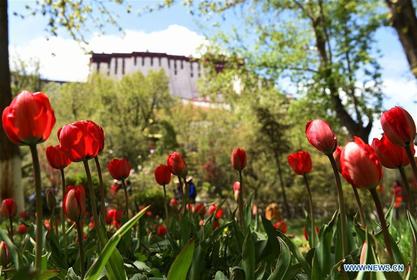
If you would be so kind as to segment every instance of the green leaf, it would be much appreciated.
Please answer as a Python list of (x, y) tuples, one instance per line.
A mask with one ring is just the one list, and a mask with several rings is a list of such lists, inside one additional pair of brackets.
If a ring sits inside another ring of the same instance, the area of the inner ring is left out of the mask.
[(249, 230), (245, 237), (245, 239), (243, 243), (242, 254), (242, 267), (245, 273), (245, 279), (255, 279), (255, 267), (256, 263), (255, 256), (255, 246), (252, 234)]
[(106, 244), (99, 256), (88, 270), (85, 276), (85, 279), (90, 280), (94, 280), (99, 279), (100, 275), (110, 258), (113, 254), (115, 250), (117, 245), (122, 238), (124, 234), (126, 234), (139, 220), (142, 217), (149, 207), (149, 205), (143, 209), (116, 231), (110, 239)]
[(19, 257), (16, 246), (14, 244), (10, 239), (8, 236), (7, 232), (3, 230), (0, 230), (0, 238), (7, 244), (9, 251), (12, 256), (14, 265), (17, 271), (18, 269), (19, 271)]
[(214, 280), (228, 280), (228, 279), (225, 274), (221, 271), (217, 271), (215, 275), (215, 276)]
[(194, 253), (192, 265), (190, 270), (190, 274), (189, 279), (192, 280), (197, 280), (201, 279), (201, 276), (203, 272), (204, 267), (205, 267), (204, 263), (204, 259), (205, 253), (202, 248), (201, 245), (198, 245)]
[(193, 259), (195, 244), (194, 240), (192, 240), (187, 243), (180, 252), (175, 259), (170, 268), (167, 276), (168, 280), (186, 280), (187, 274)]
[(285, 242), (280, 239), (279, 238), (280, 252), (279, 257), (274, 271), (272, 273), (268, 279), (269, 280), (282, 280), (289, 279), (287, 273), (289, 269), (291, 262), (291, 257), (292, 259), (291, 253), (288, 247), (285, 243)]

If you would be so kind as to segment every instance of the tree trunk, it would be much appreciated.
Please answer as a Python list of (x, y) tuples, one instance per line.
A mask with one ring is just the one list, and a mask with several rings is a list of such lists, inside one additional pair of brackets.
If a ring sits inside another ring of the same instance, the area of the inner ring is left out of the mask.
[[(21, 163), (19, 151), (19, 148), (10, 141), (4, 132), (2, 127), (2, 123), (0, 121), (0, 199), (9, 198), (14, 198), (20, 211), (24, 208), (23, 191), (21, 184)], [(0, 113), (11, 102), (12, 96), (11, 94), (10, 79), (8, 40), (8, 27), (7, 4), (7, 0), (0, 0)]]
[(328, 44), (327, 38), (324, 30), (325, 28), (324, 18), (320, 15), (316, 20), (312, 20), (312, 25), (315, 35), (316, 42), (315, 42), (321, 64), (320, 67), (321, 78), (325, 80), (327, 88), (329, 89), (331, 96), (331, 100), (333, 104), (333, 108), (342, 126), (346, 128), (351, 136), (358, 136), (367, 143), (372, 126), (373, 120), (369, 119), (368, 125), (363, 126), (361, 121), (355, 121), (344, 106), (339, 95), (339, 89), (334, 79), (332, 71), (332, 62), (330, 52), (326, 47)]
[(398, 35), (404, 51), (406, 55), (411, 71), (417, 79), (417, 19), (415, 10), (413, 6), (412, 0), (386, 0), (385, 2), (390, 10), (391, 18), (391, 23), (393, 27), (396, 31)]
[(275, 152), (275, 159), (278, 170), (278, 174), (280, 183), (283, 200), (284, 207), (286, 216), (287, 219), (291, 218), (291, 213), (290, 206), (289, 206), (286, 194), (285, 185), (283, 179), (282, 171), (281, 166), (280, 158), (279, 157), (278, 152)]

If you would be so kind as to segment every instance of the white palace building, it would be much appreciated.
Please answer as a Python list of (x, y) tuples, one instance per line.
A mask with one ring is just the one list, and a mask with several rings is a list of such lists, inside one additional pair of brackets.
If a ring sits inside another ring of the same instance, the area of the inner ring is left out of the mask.
[(177, 55), (170, 55), (165, 53), (143, 52), (134, 52), (130, 53), (93, 53), (90, 59), (90, 73), (99, 73), (116, 79), (120, 79), (125, 75), (138, 71), (142, 72), (145, 76), (150, 71), (164, 70), (169, 80), (169, 88), (172, 95), (185, 100), (196, 102), (207, 102), (207, 100), (199, 97), (197, 89), (197, 81), (203, 74), (203, 69), (198, 59)]

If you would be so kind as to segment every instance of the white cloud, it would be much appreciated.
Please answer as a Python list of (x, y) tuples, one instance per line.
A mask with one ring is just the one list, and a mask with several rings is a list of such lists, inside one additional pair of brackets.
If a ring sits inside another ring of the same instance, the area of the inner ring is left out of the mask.
[[(414, 78), (410, 79), (398, 77), (399, 78), (393, 79), (389, 78), (384, 80), (383, 85), (383, 90), (385, 95), (384, 104), (384, 108), (388, 109), (395, 106), (400, 106), (407, 110), (412, 116), (417, 123), (417, 82)], [(380, 118), (374, 121), (373, 127), (370, 136), (370, 141), (375, 137), (379, 138), (382, 133), (382, 128), (380, 124)]]
[(95, 34), (90, 39), (88, 45), (82, 48), (79, 43), (73, 40), (57, 37), (53, 37), (48, 40), (43, 37), (36, 38), (30, 41), (25, 45), (11, 46), (10, 50), (11, 54), (12, 68), (17, 58), (27, 61), (32, 60), (37, 60), (40, 64), (40, 72), (42, 77), (54, 80), (75, 81), (84, 81), (88, 75), (89, 51), (98, 52), (125, 52), (142, 51), (163, 52), (177, 55), (198, 56), (199, 52), (199, 48), (207, 43), (204, 37), (192, 31), (185, 27), (177, 25), (170, 25), (166, 29), (147, 33), (142, 31), (127, 30), (124, 34), (119, 36), (113, 35), (101, 35)]

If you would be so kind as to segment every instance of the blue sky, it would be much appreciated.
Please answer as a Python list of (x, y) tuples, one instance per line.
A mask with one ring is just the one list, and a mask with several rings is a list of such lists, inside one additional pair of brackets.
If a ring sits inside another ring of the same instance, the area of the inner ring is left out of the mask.
[[(138, 16), (135, 11), (147, 5), (155, 4), (155, 1), (126, 1), (134, 6), (132, 15), (125, 16), (124, 9), (117, 5), (110, 7), (115, 14), (121, 15), (119, 22), (125, 33), (121, 34), (115, 28), (107, 27), (105, 36), (100, 36), (93, 30), (85, 35), (90, 43), (84, 50), (64, 32), (60, 32), (58, 37), (52, 37), (46, 41), (49, 34), (45, 31), (46, 19), (41, 16), (29, 16), (23, 20), (12, 15), (13, 12), (25, 13), (25, 5), (33, 6), (35, 1), (23, 0), (9, 0), (10, 32), (10, 48), (13, 62), (17, 57), (26, 61), (39, 61), (41, 75), (48, 79), (67, 80), (84, 80), (88, 74), (88, 56), (85, 51), (107, 52), (152, 51), (186, 55), (198, 55), (198, 47), (206, 42), (204, 35), (210, 34), (213, 29), (205, 23), (201, 27), (197, 20), (182, 5), (176, 5), (171, 8), (149, 14)], [(377, 45), (383, 54), (380, 60), (383, 70), (384, 92), (386, 96), (384, 103), (386, 108), (396, 105), (400, 105), (406, 108), (417, 120), (417, 88), (416, 81), (410, 73), (407, 62), (396, 34), (392, 28), (383, 28), (376, 33)], [(239, 25), (239, 18), (233, 13), (227, 13), (227, 20), (220, 28), (229, 29), (232, 25)], [(372, 136), (378, 136), (381, 131), (380, 127), (377, 123), (372, 132)]]

